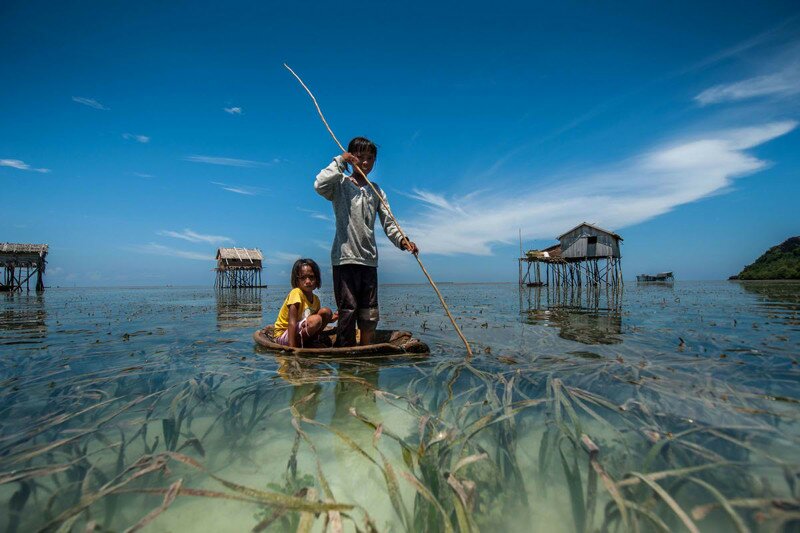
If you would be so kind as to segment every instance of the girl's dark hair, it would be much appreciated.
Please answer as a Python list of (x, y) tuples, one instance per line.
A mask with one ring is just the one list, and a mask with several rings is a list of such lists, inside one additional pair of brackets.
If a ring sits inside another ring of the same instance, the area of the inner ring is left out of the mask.
[(296, 260), (292, 268), (291, 275), (291, 284), (292, 288), (297, 288), (299, 285), (299, 279), (300, 271), (302, 266), (310, 266), (316, 278), (316, 288), (321, 288), (321, 275), (319, 266), (313, 259), (307, 258), (302, 258), (297, 260)]
[(361, 154), (366, 153), (371, 154), (377, 157), (377, 146), (370, 140), (364, 137), (355, 137), (349, 142), (347, 151), (352, 154)]

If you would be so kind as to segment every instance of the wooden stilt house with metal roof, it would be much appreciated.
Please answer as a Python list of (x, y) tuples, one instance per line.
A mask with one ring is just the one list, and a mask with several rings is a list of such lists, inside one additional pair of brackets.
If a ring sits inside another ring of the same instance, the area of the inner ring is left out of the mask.
[[(575, 286), (608, 284), (615, 286), (622, 285), (621, 251), (620, 244), (624, 239), (618, 234), (588, 223), (584, 222), (557, 237), (560, 243), (544, 250), (531, 250), (520, 258), (520, 285), (537, 286), (553, 284), (557, 286), (564, 285)], [(522, 263), (527, 262), (527, 273), (523, 274)], [(546, 265), (543, 278), (540, 264)]]
[(216, 255), (217, 266), (215, 269), (216, 273), (215, 288), (252, 288), (265, 287), (261, 279), (263, 256), (260, 250), (256, 248), (252, 249), (233, 247), (235, 248), (219, 248)]
[(560, 241), (562, 258), (568, 259), (583, 260), (614, 258), (621, 258), (620, 243), (623, 239), (620, 235), (584, 222), (556, 238)]
[(1, 243), (0, 248), (0, 269), (2, 273), (0, 277), (0, 291), (20, 291), (24, 288), (30, 292), (31, 280), (35, 274), (35, 288), (38, 293), (45, 290), (43, 278), (46, 265), (46, 258), (48, 251), (48, 244)]

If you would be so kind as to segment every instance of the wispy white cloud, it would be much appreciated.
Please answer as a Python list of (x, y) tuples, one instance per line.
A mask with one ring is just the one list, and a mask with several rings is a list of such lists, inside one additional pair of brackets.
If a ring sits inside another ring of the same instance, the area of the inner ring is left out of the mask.
[(244, 112), (243, 111), (241, 107), (224, 107), (223, 110), (228, 113), (232, 115), (240, 115)]
[(132, 172), (133, 175), (137, 177), (150, 179), (151, 178), (155, 178), (155, 176), (150, 174), (137, 172)]
[(267, 166), (267, 163), (256, 161), (231, 158), (196, 155), (185, 156), (184, 160), (192, 162), (235, 167), (251, 168)]
[(252, 196), (258, 194), (250, 190), (239, 187), (233, 186), (221, 186), (222, 189), (231, 192), (238, 194)]
[(330, 251), (331, 247), (331, 242), (327, 241), (324, 241), (315, 239), (311, 241), (314, 245), (323, 250)]
[(180, 232), (169, 230), (161, 230), (157, 232), (157, 235), (181, 239), (191, 242), (198, 243), (208, 243), (213, 244), (229, 242), (233, 242), (233, 239), (225, 236), (207, 235), (197, 233), (192, 230), (187, 228)]
[(213, 261), (214, 257), (209, 254), (205, 254), (177, 249), (154, 243), (147, 243), (149, 244), (135, 245), (130, 245), (128, 248), (133, 251), (141, 253), (181, 258), (185, 259), (207, 261)]
[(406, 195), (408, 196), (422, 202), (428, 206), (445, 211), (462, 212), (459, 207), (454, 205), (443, 196), (442, 195), (414, 188), (412, 194)]
[(784, 41), (792, 35), (796, 33), (794, 29), (794, 25), (800, 18), (800, 14), (796, 14), (790, 17), (785, 18), (776, 25), (746, 39), (706, 57), (691, 65), (674, 73), (679, 75), (698, 71), (733, 57), (738, 56), (752, 49), (761, 47), (771, 42), (778, 41)]
[(9, 167), (14, 168), (19, 170), (39, 172), (40, 173), (48, 173), (52, 170), (45, 168), (34, 168), (29, 165), (23, 161), (15, 159), (0, 159), (0, 167)]
[(530, 239), (552, 238), (583, 220), (591, 221), (612, 230), (617, 230), (663, 214), (679, 206), (722, 192), (731, 185), (734, 179), (764, 169), (769, 164), (744, 151), (786, 134), (797, 127), (797, 121), (785, 121), (764, 124), (747, 128), (724, 130), (698, 137), (684, 138), (629, 159), (612, 170), (569, 180), (531, 192), (522, 187), (509, 196), (507, 191), (486, 191), (482, 194), (448, 199), (436, 193), (421, 191), (414, 192), (428, 207), (418, 218), (403, 225), (406, 232), (419, 246), (424, 253), (490, 255), (494, 244), (515, 242), (518, 228), (523, 228), (523, 237)]
[[(618, 108), (632, 96), (640, 94), (668, 81), (690, 74), (694, 74), (741, 54), (777, 42), (785, 42), (796, 35), (795, 24), (800, 18), (800, 13), (783, 20), (775, 26), (706, 57), (682, 68), (668, 72), (656, 78), (618, 93), (610, 99), (603, 101), (573, 118), (563, 125), (541, 137), (522, 142), (502, 154), (492, 163), (488, 165), (484, 175), (493, 176), (517, 155), (558, 137), (600, 116)], [(794, 58), (800, 57), (797, 43), (789, 44), (789, 51), (785, 53), (772, 64), (773, 71), (781, 71), (781, 65), (785, 65)], [(525, 118), (536, 115), (537, 107), (521, 116)]]
[(770, 96), (790, 96), (800, 93), (800, 62), (775, 73), (755, 77), (728, 84), (720, 84), (705, 90), (696, 96), (695, 100), (702, 105), (716, 104), (718, 103), (738, 101), (752, 98)]
[(150, 137), (144, 135), (127, 133), (122, 133), (122, 137), (127, 140), (133, 140), (140, 143), (147, 143), (150, 141)]
[(90, 98), (81, 97), (77, 97), (73, 96), (72, 99), (75, 102), (100, 110), (109, 110), (110, 108), (106, 106), (94, 99)]
[(796, 41), (781, 48), (780, 52), (772, 57), (759, 61), (759, 65), (763, 65), (757, 75), (729, 83), (718, 84), (699, 93), (694, 99), (701, 105), (708, 105), (729, 102), (734, 102), (763, 97), (786, 97), (800, 94), (800, 42)]
[(316, 211), (303, 208), (296, 208), (300, 211), (309, 214), (311, 218), (313, 218), (329, 222), (333, 221), (332, 217)]
[(264, 262), (270, 265), (281, 265), (292, 264), (301, 257), (299, 254), (286, 252), (277, 251), (268, 254), (264, 253), (265, 257)]
[(230, 192), (242, 195), (252, 196), (256, 196), (261, 194), (264, 189), (257, 187), (229, 184), (218, 182), (209, 182), (218, 186), (224, 190)]

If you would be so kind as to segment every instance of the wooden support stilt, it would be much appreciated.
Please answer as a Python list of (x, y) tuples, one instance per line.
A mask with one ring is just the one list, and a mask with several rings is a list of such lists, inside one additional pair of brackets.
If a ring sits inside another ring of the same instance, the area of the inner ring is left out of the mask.
[(0, 243), (0, 270), (2, 274), (0, 281), (3, 291), (23, 291), (30, 292), (32, 283), (37, 293), (45, 289), (43, 277), (45, 270), (47, 253), (49, 248), (47, 244)]

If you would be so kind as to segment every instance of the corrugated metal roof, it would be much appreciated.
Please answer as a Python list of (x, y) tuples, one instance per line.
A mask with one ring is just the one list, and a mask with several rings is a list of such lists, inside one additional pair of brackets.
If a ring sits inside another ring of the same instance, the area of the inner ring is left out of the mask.
[(625, 240), (621, 236), (614, 232), (607, 230), (586, 222), (582, 222), (569, 230), (555, 238), (559, 240), (566, 235), (579, 228), (583, 226), (587, 226), (599, 231), (613, 236), (620, 240)]

